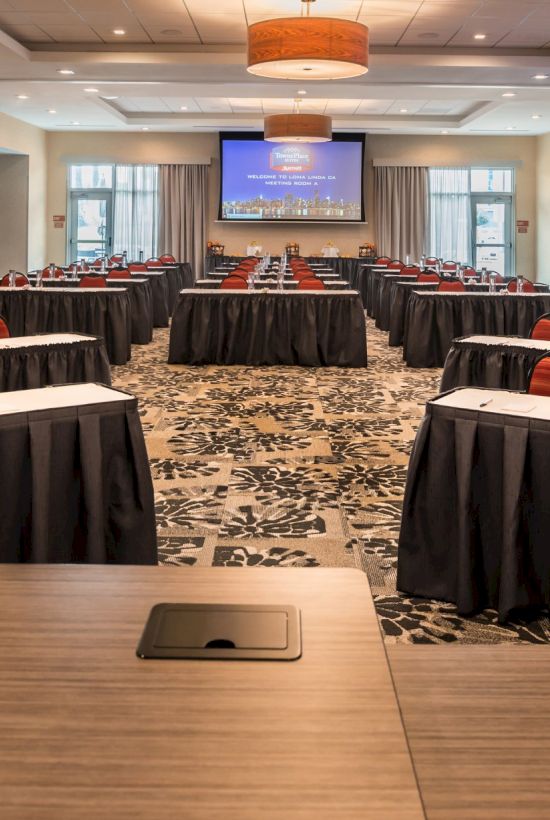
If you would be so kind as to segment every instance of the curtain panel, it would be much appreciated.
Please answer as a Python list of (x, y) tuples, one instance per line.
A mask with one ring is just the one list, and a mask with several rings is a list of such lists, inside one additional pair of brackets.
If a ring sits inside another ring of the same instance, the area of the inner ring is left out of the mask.
[(129, 260), (138, 260), (140, 251), (143, 251), (145, 259), (156, 255), (157, 249), (158, 219), (158, 165), (117, 165), (115, 169), (114, 190), (114, 227), (113, 248), (115, 253), (127, 252)]
[(471, 264), (471, 212), (470, 189), (470, 168), (434, 168), (429, 171), (430, 208), (428, 250), (429, 254), (438, 258)]
[(405, 261), (406, 256), (410, 255), (412, 261), (417, 261), (424, 252), (428, 218), (428, 168), (419, 166), (376, 166), (374, 170), (374, 188), (376, 223), (376, 238), (378, 255), (386, 255)]
[(202, 278), (207, 237), (208, 211), (208, 181), (209, 165), (191, 164), (193, 165), (159, 165), (159, 228), (158, 245), (160, 253), (172, 253), (178, 261), (191, 263), (195, 279)]

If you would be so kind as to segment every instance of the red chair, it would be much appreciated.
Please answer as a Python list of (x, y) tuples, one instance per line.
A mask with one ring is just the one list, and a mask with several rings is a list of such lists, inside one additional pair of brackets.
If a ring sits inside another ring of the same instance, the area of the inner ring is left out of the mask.
[(442, 280), (437, 273), (419, 273), (417, 280), (419, 282), (427, 282), (438, 283)]
[(112, 256), (111, 256), (109, 260), (109, 264), (120, 264), (123, 260), (123, 254), (116, 254)]
[(247, 289), (248, 287), (246, 280), (238, 276), (229, 276), (220, 283), (220, 289)]
[(7, 323), (4, 317), (0, 315), (0, 339), (3, 338), (9, 338), (10, 336), (9, 328)]
[(246, 281), (251, 272), (252, 271), (243, 270), (238, 268), (231, 272), (227, 278), (232, 277), (238, 277), (243, 279)]
[(325, 290), (325, 286), (322, 280), (321, 280), (313, 276), (312, 277), (304, 278), (299, 281), (297, 288), (297, 290)]
[[(29, 279), (23, 274), (17, 272), (15, 279), (15, 287), (23, 287), (29, 285)], [(0, 282), (0, 287), (9, 287), (9, 274), (6, 274)]]
[(383, 256), (379, 257), (375, 260), (375, 265), (380, 266), (388, 266), (391, 262), (392, 261), (390, 257)]
[(292, 279), (296, 281), (300, 281), (304, 279), (314, 278), (315, 276), (314, 272), (308, 268), (306, 269), (301, 269), (297, 271), (293, 274)]
[(162, 255), (161, 255), (160, 259), (163, 264), (172, 264), (176, 263), (176, 260), (174, 256), (170, 254), (164, 254)]
[(137, 263), (133, 262), (128, 264), (128, 270), (131, 272), (146, 272), (147, 270), (147, 266), (143, 263)]
[(550, 354), (544, 352), (535, 362), (528, 376), (528, 382), (527, 393), (535, 395), (550, 396)]
[(399, 260), (392, 260), (386, 267), (390, 270), (400, 270), (405, 266), (404, 263)]
[(405, 265), (400, 271), (400, 275), (414, 275), (418, 276), (421, 272), (419, 267), (415, 265)]
[(503, 283), (504, 279), (502, 275), (495, 271), (489, 271), (487, 276), (491, 276), (494, 277), (494, 281), (497, 283)]
[(464, 270), (464, 276), (467, 277), (473, 277), (477, 276), (477, 272), (476, 272), (475, 268), (474, 268), (470, 266), (465, 266), (463, 270)]
[[(523, 283), (523, 293), (535, 293), (536, 289), (533, 283), (529, 280), (524, 278)], [(512, 279), (507, 286), (507, 291), (511, 293), (516, 293), (518, 289), (517, 279)]]
[(437, 290), (439, 292), (465, 292), (466, 290), (464, 283), (459, 280), (446, 280), (439, 283)]
[(147, 268), (156, 267), (162, 267), (163, 265), (162, 260), (161, 262), (160, 258), (152, 257), (146, 261), (146, 264)]
[(110, 271), (106, 277), (108, 280), (115, 279), (127, 279), (131, 278), (129, 270), (124, 268), (118, 268)]
[(457, 263), (451, 260), (447, 260), (449, 261), (444, 262), (442, 266), (442, 270), (449, 271), (456, 271), (458, 267)]
[[(64, 271), (60, 268), (56, 266), (54, 273), (53, 278), (62, 278), (64, 275)], [(52, 278), (49, 265), (42, 270), (42, 274), (43, 278)]]
[(529, 336), (529, 338), (542, 340), (546, 341), (550, 341), (550, 313), (546, 313), (539, 317), (531, 329)]
[(434, 266), (438, 264), (439, 260), (438, 258), (434, 257), (427, 257), (425, 260), (425, 265), (430, 266)]
[(79, 286), (81, 288), (107, 288), (106, 282), (104, 277), (97, 275), (92, 274), (83, 277), (80, 281)]

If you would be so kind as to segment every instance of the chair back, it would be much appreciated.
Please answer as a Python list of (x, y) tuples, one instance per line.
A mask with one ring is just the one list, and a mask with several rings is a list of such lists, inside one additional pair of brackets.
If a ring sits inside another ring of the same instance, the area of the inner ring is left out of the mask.
[(238, 277), (246, 281), (247, 281), (249, 274), (250, 276), (250, 271), (245, 270), (243, 269), (237, 268), (230, 273), (227, 278), (232, 277)]
[(550, 341), (550, 313), (546, 313), (539, 317), (531, 329), (529, 336), (529, 338), (547, 341)]
[(391, 262), (392, 261), (390, 257), (384, 256), (380, 256), (382, 257), (378, 257), (375, 261), (376, 266), (388, 266)]
[(440, 282), (437, 289), (438, 292), (465, 292), (466, 290), (464, 283), (459, 280), (446, 280)]
[(53, 277), (51, 277), (50, 267), (48, 266), (42, 270), (42, 274), (43, 278), (61, 278), (64, 276), (64, 272), (60, 267), (56, 267), (54, 271)]
[(176, 260), (174, 256), (170, 254), (164, 254), (160, 256), (160, 261), (164, 264), (173, 264), (177, 261)]
[(122, 262), (123, 260), (123, 254), (114, 254), (114, 255), (110, 257), (109, 262), (111, 264), (118, 264)]
[(427, 257), (425, 260), (425, 265), (430, 266), (434, 266), (438, 264), (439, 260), (438, 258), (434, 257)]
[(418, 275), (417, 280), (419, 282), (427, 282), (438, 283), (442, 280), (437, 273), (425, 273), (423, 272)]
[[(533, 293), (537, 291), (533, 283), (529, 280), (524, 278), (523, 283), (523, 292), (528, 293)], [(518, 279), (512, 279), (507, 286), (507, 291), (511, 293), (516, 293), (518, 289)]]
[(313, 276), (311, 276), (306, 278), (302, 278), (299, 282), (297, 288), (299, 290), (325, 290), (325, 286), (323, 281)]
[(386, 267), (390, 270), (400, 270), (404, 267), (404, 263), (399, 260), (392, 260)]
[(415, 265), (405, 265), (400, 271), (400, 275), (409, 275), (418, 276), (421, 272), (419, 267)]
[(106, 278), (109, 280), (114, 279), (127, 279), (131, 278), (129, 270), (125, 268), (117, 268), (111, 270), (108, 274)]
[(90, 274), (92, 275), (87, 275), (81, 278), (79, 285), (80, 288), (107, 288), (105, 278), (96, 274)]
[(495, 271), (489, 271), (487, 276), (491, 276), (493, 277), (495, 282), (498, 283), (502, 283), (505, 281), (504, 280), (503, 276), (499, 273)]
[[(29, 285), (29, 279), (25, 275), (21, 273), (17, 273), (15, 279), (15, 287), (23, 287)], [(0, 287), (9, 287), (9, 274), (7, 274), (0, 280)]]
[(477, 273), (475, 269), (471, 266), (466, 266), (463, 268), (464, 276), (467, 277), (476, 277)]
[(449, 260), (444, 262), (442, 266), (442, 270), (449, 271), (456, 271), (458, 267), (457, 263), (451, 260)]
[(246, 280), (238, 276), (228, 276), (220, 283), (220, 289), (247, 289), (248, 287)]
[(309, 268), (303, 268), (305, 269), (300, 269), (293, 273), (292, 278), (293, 280), (298, 281), (315, 277), (314, 272)]
[(128, 270), (131, 272), (146, 272), (147, 268), (146, 264), (137, 262), (138, 263), (134, 262), (128, 264)]
[(9, 338), (10, 336), (9, 328), (6, 319), (0, 315), (0, 339), (5, 338)]
[(546, 396), (550, 396), (550, 353), (543, 353), (535, 362), (528, 376), (528, 382), (527, 393), (537, 395)]
[(152, 257), (146, 261), (146, 265), (148, 268), (155, 267), (160, 267), (164, 266), (160, 258)]

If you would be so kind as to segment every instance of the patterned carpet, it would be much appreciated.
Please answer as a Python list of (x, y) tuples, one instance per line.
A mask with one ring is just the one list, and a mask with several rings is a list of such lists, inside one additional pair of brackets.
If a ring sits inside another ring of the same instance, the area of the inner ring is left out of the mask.
[(408, 457), (425, 401), (438, 393), (440, 370), (409, 370), (403, 365), (401, 348), (387, 348), (387, 336), (368, 323), (369, 368), (362, 370), (296, 368), (210, 367), (194, 368), (167, 364), (168, 330), (156, 330), (153, 344), (133, 347), (131, 364), (113, 369), (114, 385), (129, 390), (138, 397), (156, 491), (160, 558), (163, 564), (178, 566), (359, 567), (367, 573), (386, 640), (409, 643), (469, 642), (550, 642), (550, 621), (546, 618), (504, 626), (497, 624), (495, 613), (485, 612), (472, 619), (459, 618), (453, 605), (401, 596), (395, 590), (397, 540)]

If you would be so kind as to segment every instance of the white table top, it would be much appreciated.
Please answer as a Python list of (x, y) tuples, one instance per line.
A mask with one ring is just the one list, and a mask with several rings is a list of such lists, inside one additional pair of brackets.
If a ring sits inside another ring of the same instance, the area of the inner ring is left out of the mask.
[(87, 334), (64, 333), (54, 333), (50, 334), (39, 334), (28, 336), (11, 337), (6, 339), (0, 339), (0, 349), (10, 349), (31, 347), (36, 346), (77, 343), (98, 338)]
[(530, 298), (544, 296), (550, 296), (550, 294), (544, 292), (516, 293), (512, 293), (506, 290), (501, 290), (496, 293), (468, 291), (434, 291), (430, 292), (413, 290), (417, 294), (425, 298), (430, 298), (436, 296), (440, 298), (447, 297), (468, 296), (478, 298), (495, 298), (502, 299), (503, 297), (518, 298)]
[(471, 335), (464, 338), (454, 340), (452, 344), (476, 344), (497, 345), (505, 347), (531, 348), (543, 352), (550, 349), (550, 341), (531, 339), (520, 338), (513, 336), (509, 337), (505, 336), (477, 335)]
[[(262, 278), (261, 280), (256, 282), (256, 289), (261, 289), (262, 285), (277, 285), (277, 279)], [(332, 288), (336, 286), (340, 286), (348, 284), (345, 280), (335, 279), (327, 279), (325, 285)], [(220, 285), (225, 280), (223, 279), (208, 278), (210, 279), (204, 279), (196, 280), (196, 284), (199, 285), (202, 283), (216, 284)], [(286, 278), (283, 283), (284, 288), (297, 288), (299, 281)]]
[(219, 295), (235, 294), (244, 297), (253, 297), (260, 294), (266, 294), (272, 296), (286, 296), (290, 298), (294, 298), (302, 296), (332, 296), (337, 295), (348, 296), (355, 296), (359, 293), (354, 290), (338, 290), (334, 289), (318, 290), (282, 290), (262, 288), (250, 289), (233, 289), (197, 288), (180, 290), (180, 295), (195, 295), (199, 294), (212, 296)]
[(0, 415), (7, 415), (20, 412), (30, 412), (39, 410), (52, 409), (119, 401), (127, 401), (132, 398), (130, 395), (101, 385), (90, 383), (83, 384), (52, 386), (34, 389), (14, 391), (0, 394)]
[(0, 292), (8, 291), (13, 292), (30, 292), (34, 294), (47, 292), (49, 294), (65, 294), (74, 292), (81, 293), (99, 293), (97, 292), (112, 294), (126, 292), (126, 288), (101, 287), (97, 288), (87, 287), (68, 287), (60, 288), (50, 287), (38, 288), (34, 286), (25, 287), (1, 288)]
[(502, 390), (490, 390), (475, 388), (462, 388), (429, 403), (431, 404), (459, 409), (475, 410), (481, 413), (506, 414), (513, 416), (525, 417), (550, 421), (550, 397), (541, 396)]

